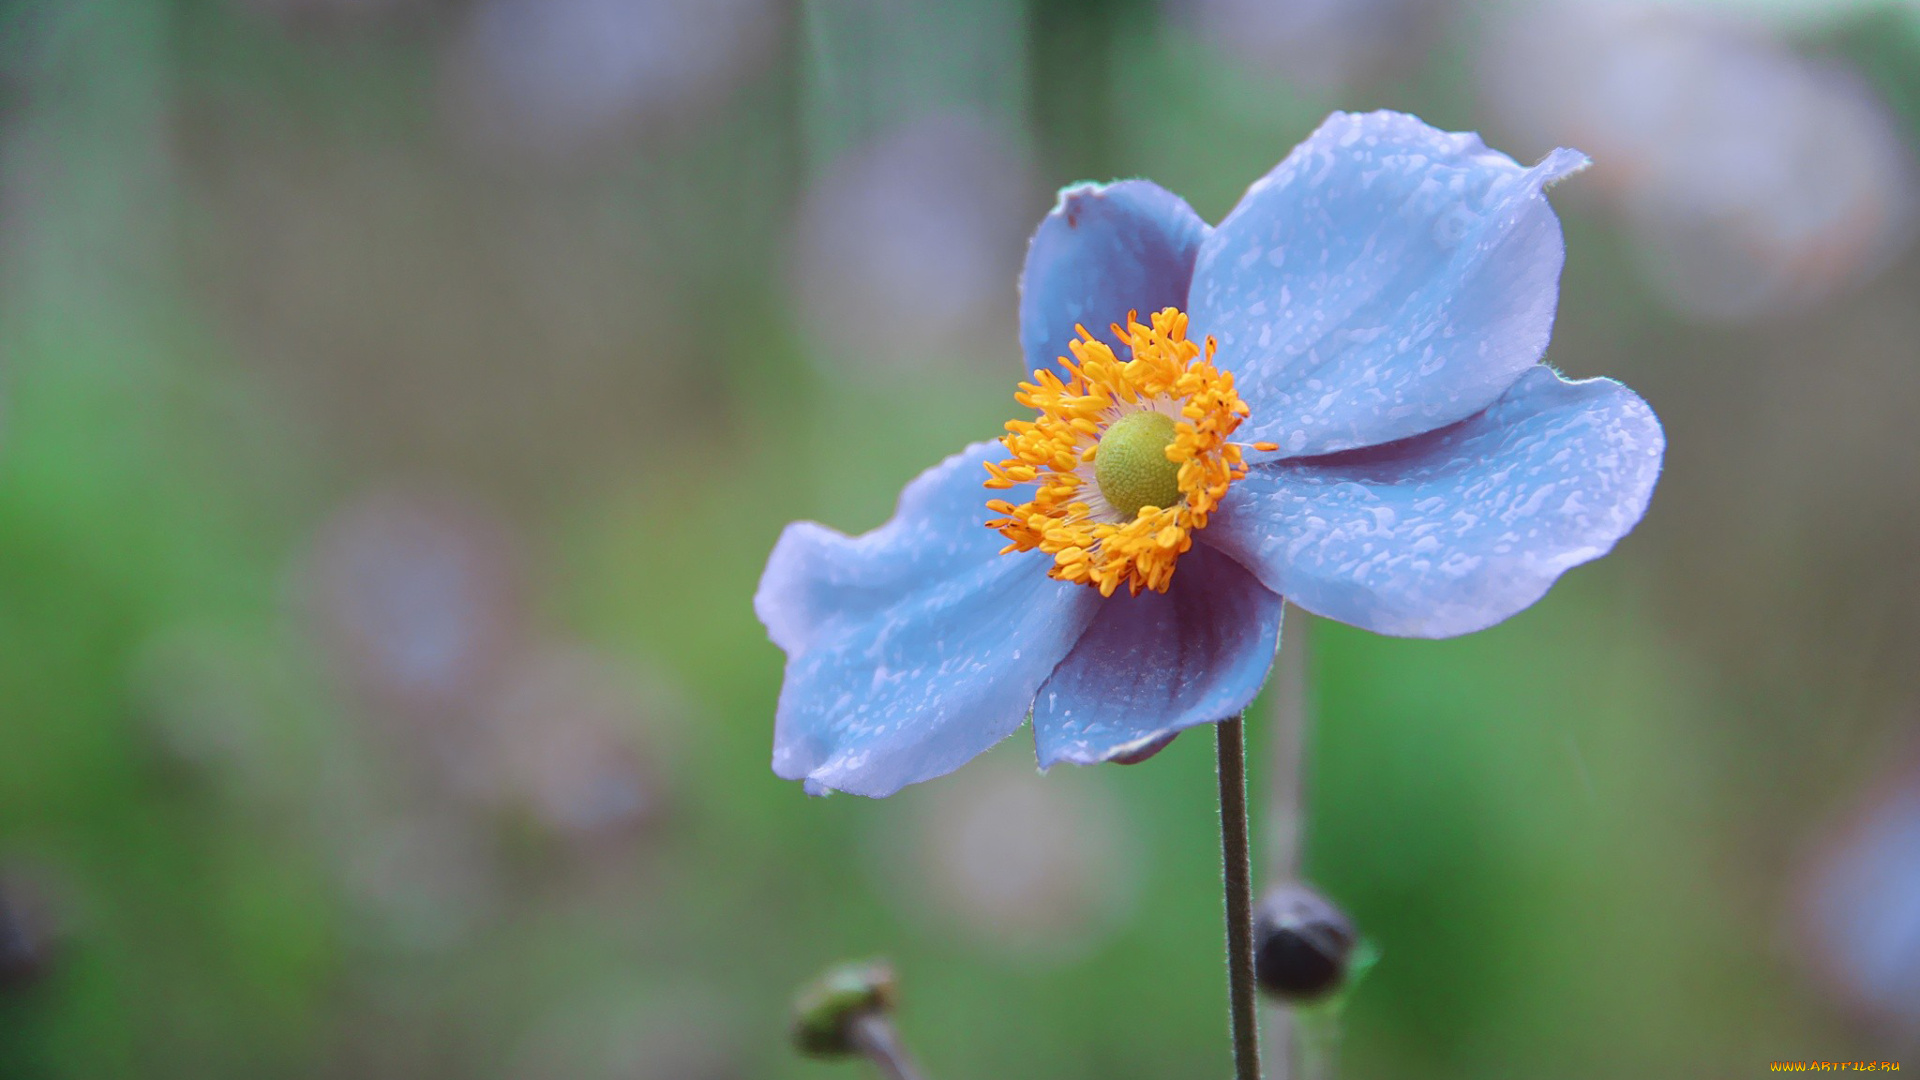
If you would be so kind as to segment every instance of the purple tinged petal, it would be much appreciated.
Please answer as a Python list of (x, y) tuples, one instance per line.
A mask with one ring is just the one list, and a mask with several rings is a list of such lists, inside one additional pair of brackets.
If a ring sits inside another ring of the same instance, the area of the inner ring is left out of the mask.
[(1566, 381), (1546, 367), (1535, 367), (1491, 408), (1455, 426), (1399, 443), (1315, 459), (1269, 462), (1255, 467), (1233, 487), (1202, 537), (1251, 568), (1263, 583), (1309, 611), (1388, 635), (1439, 638), (1484, 629), (1532, 605), (1566, 569), (1604, 554), (1642, 518), (1661, 468), (1665, 440), (1658, 420), (1640, 397), (1612, 380)]
[(1585, 156), (1560, 149), (1526, 170), (1470, 133), (1443, 133), (1406, 114), (1377, 112), (1363, 115), (1335, 113), (1248, 193), (1201, 247), (1192, 286), (1192, 334), (1217, 338), (1219, 366), (1235, 373), (1238, 390), (1253, 410), (1239, 437), (1278, 443), (1283, 456), (1316, 455), (1408, 438), (1463, 419), (1487, 407), (1544, 354), (1554, 318), (1565, 249), (1558, 220), (1542, 193), (1545, 186), (1587, 165)]
[(1061, 190), (1055, 208), (1042, 220), (1031, 241), (1021, 283), (1020, 338), (1028, 369), (1042, 369), (1071, 354), (1067, 344), (1077, 338), (1076, 323), (1115, 346), (1109, 325), (1124, 322), (1130, 309), (1145, 315), (1171, 305), (1185, 310), (1195, 257), (1210, 228), (1181, 198), (1146, 180), (1126, 180), (1107, 185), (1081, 184)]
[(1062, 761), (1086, 764), (1125, 757), (1165, 740), (1184, 728), (1232, 717), (1252, 701), (1266, 677), (1277, 647), (1283, 602), (1237, 562), (1198, 543), (1179, 561), (1168, 593), (1119, 594), (1106, 601), (1085, 634), (1040, 691), (1034, 704), (1033, 721), (1037, 754), (1043, 769)]
[(919, 475), (903, 489), (892, 518), (877, 529), (854, 539), (809, 521), (790, 523), (773, 551), (754, 599), (755, 609), (774, 643), (790, 654), (805, 652), (818, 637), (831, 634), (839, 625), (869, 620), (915, 585), (957, 574), (992, 559), (1005, 544), (1005, 537), (983, 524), (993, 515), (985, 505), (995, 495), (1021, 502), (1023, 490), (996, 492), (986, 489), (984, 462), (1004, 457), (1004, 447), (996, 439), (973, 444)]
[(989, 515), (982, 462), (999, 454), (999, 443), (984, 441), (948, 459), (908, 484), (893, 519), (870, 533), (851, 538), (811, 522), (796, 522), (786, 528), (770, 557), (755, 597), (755, 611), (789, 659), (776, 715), (773, 768), (783, 778), (805, 780), (810, 795), (832, 789), (877, 797), (954, 770), (1015, 730), (1026, 717), (1035, 693), (1078, 639), (1101, 602), (1096, 590), (1047, 578), (1050, 558), (1039, 552), (998, 555), (1005, 540), (983, 524)]

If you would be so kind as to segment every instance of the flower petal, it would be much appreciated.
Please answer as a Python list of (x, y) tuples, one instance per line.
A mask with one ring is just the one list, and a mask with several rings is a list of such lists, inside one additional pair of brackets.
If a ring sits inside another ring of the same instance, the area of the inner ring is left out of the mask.
[(1543, 355), (1551, 332), (1564, 253), (1560, 226), (1541, 189), (1588, 163), (1575, 151), (1557, 150), (1532, 169), (1524, 169), (1471, 134), (1443, 133), (1406, 114), (1377, 112), (1364, 115), (1334, 114), (1248, 193), (1201, 247), (1192, 283), (1192, 333), (1218, 339), (1217, 364), (1235, 374), (1238, 391), (1253, 409), (1240, 437), (1279, 443), (1285, 456), (1321, 454), (1407, 438), (1463, 419), (1487, 407)]
[(1144, 316), (1167, 306), (1185, 308), (1195, 257), (1210, 228), (1182, 199), (1147, 180), (1124, 180), (1107, 185), (1081, 184), (1063, 189), (1053, 210), (1042, 221), (1031, 240), (1021, 284), (1020, 338), (1029, 369), (1045, 368), (1069, 354), (1077, 323), (1117, 348), (1109, 324), (1124, 323), (1130, 309)]
[(1043, 769), (1062, 761), (1086, 764), (1122, 757), (1166, 739), (1183, 728), (1228, 718), (1244, 709), (1256, 695), (1273, 661), (1281, 622), (1282, 600), (1239, 564), (1201, 543), (1181, 556), (1168, 593), (1118, 594), (1106, 601), (1089, 628), (1039, 692), (1034, 704), (1033, 723), (1039, 763)]
[(1536, 602), (1563, 571), (1606, 553), (1643, 516), (1661, 467), (1665, 439), (1657, 419), (1642, 398), (1610, 379), (1568, 382), (1543, 365), (1530, 371), (1492, 408), (1457, 425), (1400, 443), (1309, 460), (1276, 461), (1256, 466), (1231, 489), (1204, 537), (1252, 569), (1264, 584), (1309, 611), (1381, 633), (1414, 637), (1449, 637), (1491, 626)]
[(954, 770), (1016, 729), (1025, 718), (1037, 690), (1085, 629), (1101, 599), (1095, 589), (1048, 579), (1049, 557), (1039, 552), (999, 555), (1004, 539), (988, 528), (983, 462), (1002, 451), (999, 443), (983, 441), (929, 470), (907, 486), (892, 520), (855, 539), (808, 521), (788, 525), (770, 557), (755, 597), (755, 611), (788, 658), (775, 724), (773, 771), (786, 779), (805, 779), (810, 793), (833, 789), (877, 797)]

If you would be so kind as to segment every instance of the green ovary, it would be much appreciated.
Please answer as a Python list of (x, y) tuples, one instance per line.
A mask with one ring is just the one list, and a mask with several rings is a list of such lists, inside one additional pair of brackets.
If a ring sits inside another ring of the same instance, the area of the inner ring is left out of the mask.
[(1104, 498), (1126, 519), (1133, 519), (1142, 507), (1170, 508), (1181, 498), (1178, 482), (1179, 465), (1168, 459), (1165, 452), (1176, 436), (1176, 420), (1152, 410), (1128, 414), (1111, 424), (1102, 435), (1096, 449), (1094, 463), (1095, 479)]

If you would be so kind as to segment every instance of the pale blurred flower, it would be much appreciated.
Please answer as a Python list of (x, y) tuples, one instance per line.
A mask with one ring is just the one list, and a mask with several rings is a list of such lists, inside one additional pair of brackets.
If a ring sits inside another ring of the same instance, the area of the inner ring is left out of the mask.
[(1912, 156), (1887, 109), (1849, 69), (1796, 55), (1753, 26), (1691, 10), (1572, 1), (1518, 8), (1490, 39), (1482, 67), (1488, 104), (1503, 123), (1542, 145), (1571, 141), (1589, 151), (1596, 164), (1594, 179), (1617, 202), (1660, 299), (1682, 313), (1706, 320), (1740, 320), (1813, 305), (1874, 274), (1904, 250), (1912, 236), (1915, 188)]
[(1131, 908), (1141, 872), (1141, 854), (1128, 829), (1124, 809), (1096, 772), (1067, 769), (1040, 776), (1023, 749), (990, 757), (948, 779), (896, 797), (911, 809), (879, 847), (883, 871), (909, 909), (942, 932), (956, 930), (969, 939), (1029, 960), (1060, 960), (1085, 950), (1115, 928)]
[(479, 0), (456, 44), (449, 71), (448, 102), (458, 127), (476, 141), (505, 150), (564, 157), (643, 122), (688, 123), (767, 57), (778, 32), (781, 11), (769, 0)]
[(724, 1080), (742, 1075), (727, 1048), (736, 1045), (724, 1000), (702, 986), (652, 987), (637, 985), (602, 987), (560, 1003), (526, 1035), (512, 1057), (511, 1080)]
[(1005, 328), (1013, 318), (1024, 234), (1035, 206), (1033, 173), (1025, 156), (1005, 134), (971, 117), (947, 114), (918, 118), (892, 130), (835, 162), (807, 192), (796, 221), (789, 277), (795, 304), (822, 360), (855, 368), (912, 368), (975, 353), (1010, 353), (1012, 341)]
[(425, 809), (366, 819), (339, 831), (343, 886), (361, 924), (374, 943), (406, 951), (430, 952), (458, 946), (497, 912), (499, 893), (492, 856), (482, 835), (461, 817), (441, 809)]
[(1648, 0), (1665, 6), (1691, 9), (1758, 20), (1786, 27), (1819, 25), (1884, 11), (1904, 9), (1910, 13), (1920, 14), (1920, 0)]
[(667, 807), (668, 771), (660, 757), (685, 708), (663, 685), (645, 683), (625, 668), (584, 649), (549, 647), (513, 662), (484, 714), (483, 751), (464, 777), (471, 793), (486, 804), (530, 815), (547, 832), (572, 839), (618, 838), (657, 819)]
[(1169, 0), (1168, 6), (1214, 47), (1255, 69), (1269, 72), (1297, 85), (1333, 91), (1412, 63), (1422, 51), (1445, 0)]
[(361, 496), (340, 509), (323, 526), (312, 555), (309, 586), (324, 639), (352, 681), (378, 703), (418, 718), (436, 719), (472, 705), (516, 644), (521, 632), (521, 582), (513, 544), (503, 525), (481, 510), (453, 497), (395, 488)]
[(1841, 994), (1873, 1014), (1909, 1025), (1920, 1024), (1920, 776), (1909, 774), (1882, 790), (1820, 854), (1807, 878), (1799, 912), (1816, 961)]

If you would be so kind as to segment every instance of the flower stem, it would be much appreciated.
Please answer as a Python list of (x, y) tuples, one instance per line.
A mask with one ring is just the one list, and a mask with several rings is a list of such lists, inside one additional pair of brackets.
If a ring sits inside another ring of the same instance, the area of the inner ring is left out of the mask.
[(1267, 820), (1266, 869), (1270, 885), (1300, 879), (1304, 828), (1306, 733), (1309, 723), (1309, 664), (1311, 648), (1311, 625), (1305, 612), (1288, 605), (1283, 625), (1282, 641), (1272, 687), (1272, 769)]
[[(1266, 872), (1270, 886), (1298, 879), (1301, 869), (1301, 842), (1304, 829), (1304, 760), (1308, 702), (1307, 671), (1311, 632), (1306, 613), (1288, 605), (1283, 622), (1282, 638), (1272, 691), (1272, 752), (1267, 821)], [(1300, 1059), (1306, 1048), (1304, 1034), (1292, 1007), (1281, 1005), (1270, 1009), (1266, 1033), (1274, 1060), (1275, 1080), (1306, 1080), (1307, 1068)]]
[[(1305, 823), (1305, 792), (1308, 733), (1312, 718), (1310, 677), (1312, 624), (1309, 614), (1288, 604), (1272, 693), (1272, 773), (1267, 820), (1266, 873), (1270, 887), (1300, 880)], [(1302, 1015), (1296, 1008), (1283, 1004), (1271, 1008), (1267, 1031), (1274, 1062), (1274, 1080), (1333, 1080), (1339, 1020), (1331, 1015)]]
[(868, 1012), (853, 1019), (847, 1029), (850, 1040), (858, 1051), (872, 1061), (886, 1080), (923, 1080), (923, 1075), (909, 1057), (891, 1021), (884, 1013)]
[(1326, 1014), (1313, 1017), (1309, 1023), (1308, 1018), (1296, 1017), (1298, 1045), (1297, 1065), (1299, 1080), (1331, 1080), (1335, 1077), (1338, 1046), (1340, 1033), (1338, 1016)]
[(1237, 715), (1216, 725), (1224, 874), (1231, 1020), (1236, 1080), (1261, 1080), (1252, 925), (1252, 882), (1243, 718)]

